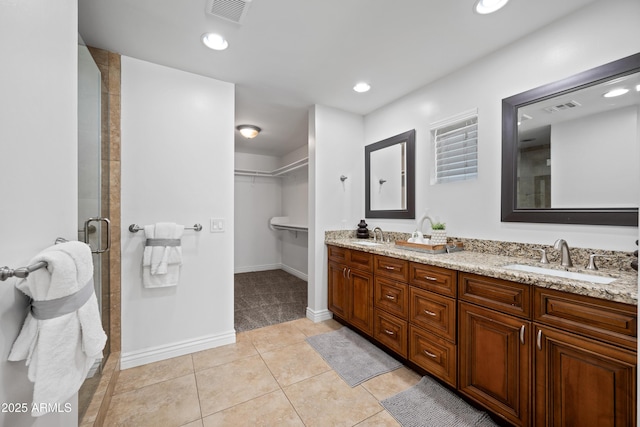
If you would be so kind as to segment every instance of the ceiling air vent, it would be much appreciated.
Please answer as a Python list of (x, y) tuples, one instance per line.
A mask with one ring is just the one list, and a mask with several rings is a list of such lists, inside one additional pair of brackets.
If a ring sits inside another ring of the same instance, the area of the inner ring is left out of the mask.
[(581, 107), (581, 104), (576, 101), (572, 100), (565, 103), (552, 106), (543, 109), (549, 113), (553, 113), (566, 110), (572, 108)]
[(246, 15), (249, 6), (252, 0), (207, 0), (206, 13), (235, 23), (241, 24)]

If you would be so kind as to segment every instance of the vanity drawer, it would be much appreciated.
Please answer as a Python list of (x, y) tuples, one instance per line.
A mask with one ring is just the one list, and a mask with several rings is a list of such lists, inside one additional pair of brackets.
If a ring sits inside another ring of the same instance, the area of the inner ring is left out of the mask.
[(396, 282), (382, 277), (375, 277), (374, 306), (406, 320), (408, 313), (408, 285), (403, 283)]
[(631, 305), (604, 300), (591, 297), (536, 287), (534, 291), (534, 320), (542, 323), (625, 347), (634, 351), (637, 351), (637, 307)]
[(353, 268), (356, 268), (363, 271), (372, 272), (373, 270), (373, 265), (374, 255), (370, 253), (354, 250), (349, 250), (348, 265)]
[(409, 354), (408, 359), (425, 370), (454, 387), (457, 387), (457, 353), (455, 345), (444, 339), (412, 325), (409, 325)]
[(444, 268), (426, 265), (412, 262), (410, 265), (410, 275), (409, 282), (413, 285), (429, 291), (456, 298), (456, 271), (451, 270)]
[(409, 321), (427, 330), (451, 341), (455, 343), (456, 335), (456, 304), (455, 300), (437, 294), (412, 287), (410, 290), (410, 312)]
[(407, 282), (408, 278), (409, 262), (407, 261), (389, 257), (376, 255), (374, 259), (374, 274), (383, 276), (402, 282)]
[(458, 279), (459, 295), (459, 299), (477, 304), (488, 308), (492, 308), (501, 312), (531, 319), (531, 286), (514, 282), (467, 273), (461, 272)]
[(348, 255), (349, 249), (344, 248), (335, 246), (327, 246), (328, 251), (328, 255), (329, 259), (338, 262), (346, 264), (348, 261)]
[(373, 337), (378, 341), (405, 358), (407, 357), (407, 322), (389, 314), (379, 309), (375, 309), (374, 318), (374, 333)]

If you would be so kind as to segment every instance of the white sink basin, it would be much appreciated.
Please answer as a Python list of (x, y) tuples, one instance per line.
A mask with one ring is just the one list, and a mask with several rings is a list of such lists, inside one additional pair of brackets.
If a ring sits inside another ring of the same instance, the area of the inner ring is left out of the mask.
[(513, 270), (530, 272), (564, 278), (603, 284), (608, 284), (616, 280), (615, 278), (605, 277), (588, 274), (567, 271), (561, 270), (557, 270), (521, 264), (512, 264), (504, 266), (504, 268)]
[(352, 242), (353, 244), (365, 246), (379, 246), (383, 244), (374, 242), (366, 241), (355, 241), (357, 242)]

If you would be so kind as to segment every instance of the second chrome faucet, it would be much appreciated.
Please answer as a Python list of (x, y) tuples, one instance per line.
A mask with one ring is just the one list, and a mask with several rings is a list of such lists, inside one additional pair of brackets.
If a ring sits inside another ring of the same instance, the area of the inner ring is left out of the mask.
[(572, 267), (573, 265), (570, 254), (569, 247), (567, 243), (564, 239), (557, 239), (554, 244), (554, 249), (561, 251), (561, 258), (560, 262), (562, 266), (567, 267)]

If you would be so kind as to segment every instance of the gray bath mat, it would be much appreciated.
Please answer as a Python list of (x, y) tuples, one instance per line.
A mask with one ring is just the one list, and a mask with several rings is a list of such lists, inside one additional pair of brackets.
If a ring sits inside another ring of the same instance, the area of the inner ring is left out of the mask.
[(354, 387), (372, 378), (399, 368), (402, 364), (353, 331), (346, 327), (331, 332), (309, 337), (306, 340), (341, 377), (349, 386)]
[(476, 409), (459, 397), (432, 379), (424, 376), (418, 384), (406, 390), (380, 402), (385, 409), (404, 427), (464, 427), (468, 426), (481, 427), (488, 427), (497, 426), (486, 413)]

